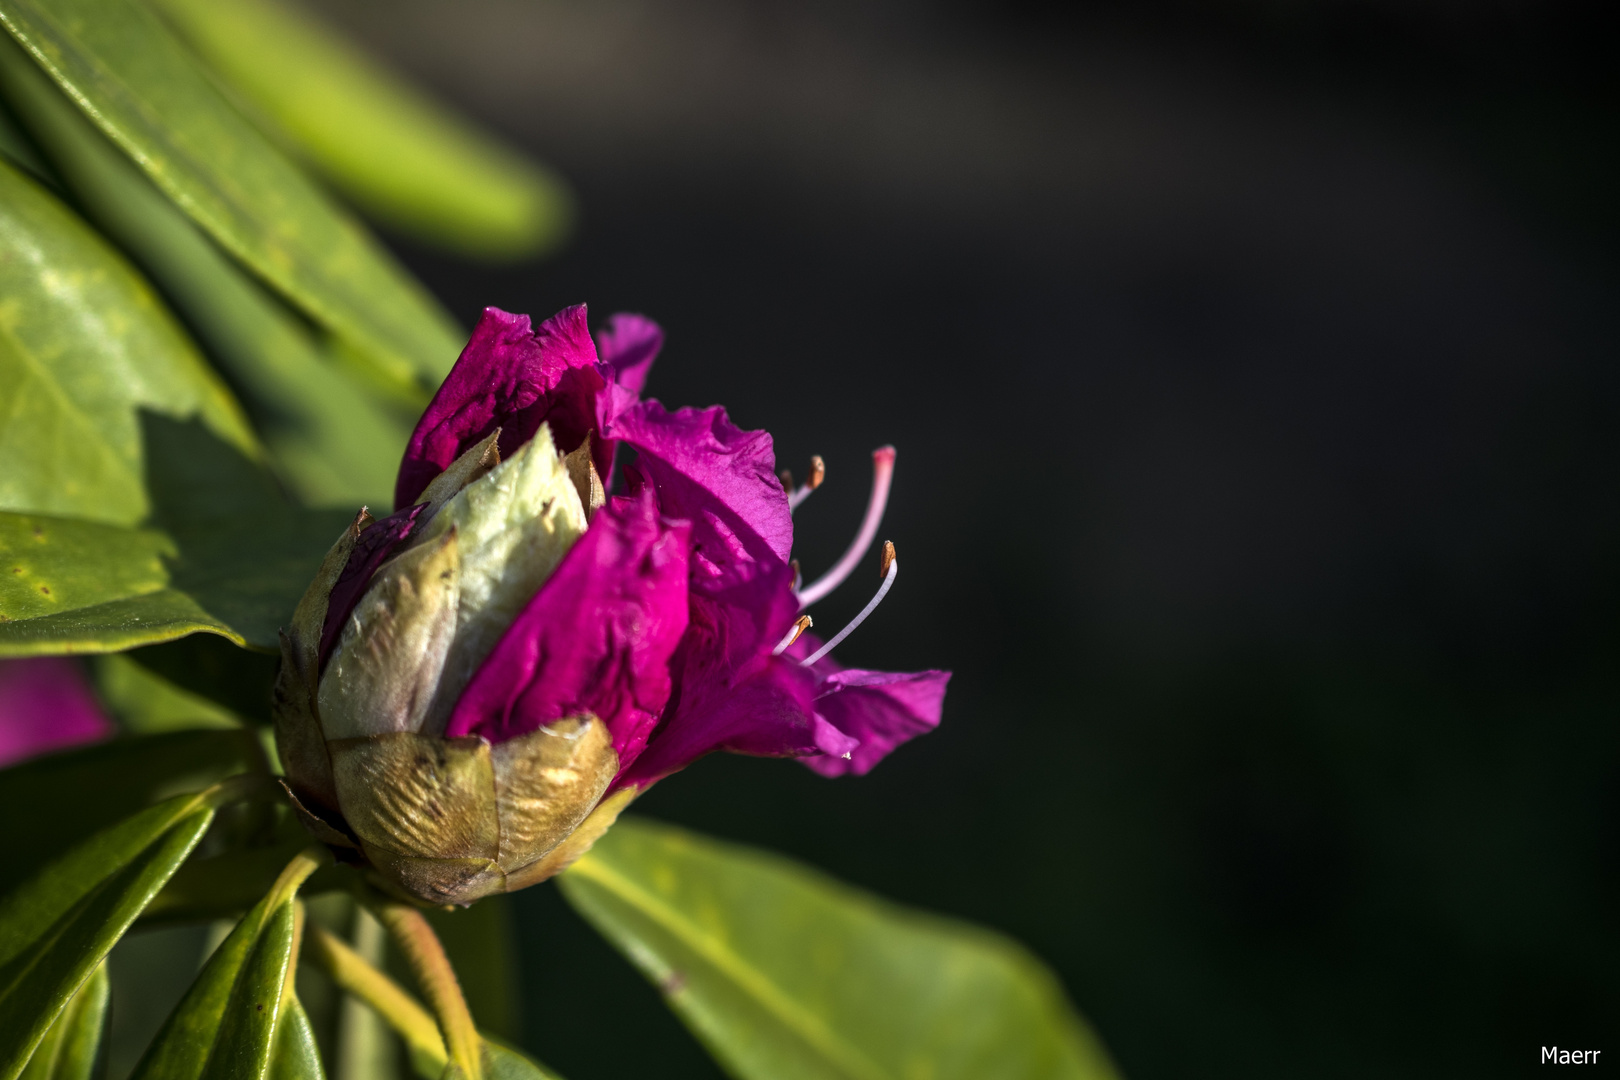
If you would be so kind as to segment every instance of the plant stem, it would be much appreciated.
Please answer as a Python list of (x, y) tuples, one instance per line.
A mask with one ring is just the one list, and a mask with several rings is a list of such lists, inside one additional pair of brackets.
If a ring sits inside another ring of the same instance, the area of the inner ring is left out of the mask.
[(313, 959), (333, 980), (338, 987), (368, 1005), (402, 1036), (414, 1053), (430, 1058), (441, 1067), (448, 1059), (444, 1044), (433, 1016), (407, 992), (385, 974), (375, 968), (346, 943), (321, 927), (311, 925), (306, 938), (307, 947)]
[(482, 1080), (482, 1041), (461, 991), (454, 971), (436, 935), (422, 914), (416, 908), (371, 894), (361, 898), (389, 931), (400, 948), (436, 1015), (449, 1057), (465, 1080)]

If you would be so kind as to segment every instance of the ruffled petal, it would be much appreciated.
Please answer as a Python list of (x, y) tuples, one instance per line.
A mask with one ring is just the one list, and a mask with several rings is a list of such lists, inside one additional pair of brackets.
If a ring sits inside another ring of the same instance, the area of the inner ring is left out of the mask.
[(830, 676), (818, 686), (813, 706), (818, 718), (856, 744), (845, 752), (803, 758), (804, 764), (824, 776), (864, 775), (900, 744), (934, 729), (939, 724), (949, 672), (934, 670), (912, 673), (895, 673), (849, 669)]
[[(549, 422), (557, 447), (565, 454), (578, 447), (597, 425), (597, 400), (605, 386), (593, 340), (588, 331), (584, 304), (565, 309), (532, 330), (530, 318), (487, 307), (469, 342), (424, 413), (408, 443), (396, 482), (395, 505), (402, 508), (415, 502), (429, 482), (466, 450), (500, 427), (499, 451), (504, 459), (532, 437), (542, 422)], [(592, 449), (600, 472), (605, 476), (611, 460), (611, 448)]]
[(115, 730), (90, 689), (77, 663), (61, 656), (0, 660), (0, 767), (54, 750), (109, 738)]
[(497, 743), (527, 733), (553, 720), (590, 713), (607, 724), (622, 764), (635, 759), (671, 694), (669, 663), (687, 625), (688, 529), (684, 523), (661, 523), (650, 492), (638, 500), (616, 499), (596, 513), (590, 526), (501, 639), (458, 700), (445, 729), (448, 737), (479, 735)]
[(596, 338), (599, 361), (613, 370), (613, 381), (637, 397), (644, 391), (650, 369), (662, 346), (664, 338), (663, 331), (656, 322), (638, 314), (619, 313), (610, 317), (606, 327), (598, 331)]
[(773, 443), (767, 431), (744, 431), (730, 422), (723, 408), (665, 410), (657, 401), (646, 401), (621, 413), (604, 434), (626, 442), (639, 451), (638, 465), (657, 489), (660, 507), (666, 515), (692, 521), (693, 590), (703, 595), (718, 595), (786, 566), (792, 543), (792, 521), (785, 491), (776, 475)]

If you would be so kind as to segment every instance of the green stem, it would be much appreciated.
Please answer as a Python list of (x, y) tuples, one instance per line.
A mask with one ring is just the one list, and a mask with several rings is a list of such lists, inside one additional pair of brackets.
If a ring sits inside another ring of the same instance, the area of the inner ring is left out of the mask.
[(306, 940), (307, 951), (316, 964), (330, 976), (338, 987), (367, 1004), (404, 1039), (414, 1053), (432, 1059), (440, 1068), (448, 1060), (445, 1045), (433, 1016), (407, 992), (385, 974), (375, 968), (341, 939), (320, 927), (311, 925)]
[(378, 894), (362, 896), (362, 900), (389, 932), (399, 946), (436, 1015), (449, 1056), (465, 1080), (482, 1080), (482, 1043), (451, 964), (438, 938), (419, 910), (406, 904), (386, 900)]

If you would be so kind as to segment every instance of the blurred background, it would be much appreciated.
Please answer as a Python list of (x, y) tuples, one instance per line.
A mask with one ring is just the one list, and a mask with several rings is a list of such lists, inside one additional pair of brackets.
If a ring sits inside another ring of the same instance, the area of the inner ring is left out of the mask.
[[(1620, 1050), (1620, 747), (1616, 625), (1620, 565), (1615, 64), (1596, 4), (1244, 0), (1126, 3), (790, 3), (731, 0), (327, 0), (316, 8), (384, 59), (559, 169), (578, 194), (580, 228), (560, 257), (513, 267), (465, 263), (391, 236), (398, 252), (468, 326), (485, 303), (543, 316), (569, 303), (652, 314), (669, 332), (650, 390), (670, 405), (724, 402), (741, 425), (772, 430), (783, 466), (825, 455), (829, 481), (798, 514), (798, 554), (811, 577), (843, 551), (865, 502), (871, 448), (898, 445), (897, 487), (884, 530), (903, 553), (907, 579), (841, 654), (858, 665), (955, 670), (944, 725), (864, 778), (827, 782), (792, 762), (713, 758), (655, 788), (642, 812), (795, 855), (880, 894), (1010, 931), (1051, 962), (1130, 1077), (1512, 1076), (1538, 1069), (1541, 1045)], [(526, 1043), (567, 1076), (715, 1077), (719, 1073), (644, 983), (545, 886), (519, 896)], [(868, 597), (864, 576), (820, 606), (817, 623), (836, 628)]]

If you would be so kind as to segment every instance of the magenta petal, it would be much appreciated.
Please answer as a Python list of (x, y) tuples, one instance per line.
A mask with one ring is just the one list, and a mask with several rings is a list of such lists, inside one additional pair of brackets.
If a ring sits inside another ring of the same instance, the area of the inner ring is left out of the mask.
[(61, 657), (41, 657), (0, 661), (0, 766), (8, 765), (45, 752), (109, 738), (115, 729), (91, 691), (77, 662)]
[(673, 718), (655, 733), (644, 753), (615, 780), (615, 788), (629, 786), (644, 788), (709, 753), (720, 750), (759, 756), (793, 756), (822, 753), (824, 742), (842, 752), (846, 741), (817, 721), (811, 708), (815, 679), (795, 663), (770, 658), (754, 675), (718, 693), (707, 695), (700, 704), (682, 700)]
[(650, 369), (662, 346), (664, 338), (662, 329), (654, 321), (638, 314), (619, 313), (610, 317), (606, 327), (598, 331), (596, 338), (599, 360), (613, 369), (615, 383), (638, 397), (644, 390)]
[(721, 407), (667, 411), (657, 402), (648, 400), (620, 414), (605, 434), (633, 445), (639, 454), (638, 465), (656, 488), (663, 514), (692, 521), (693, 590), (705, 595), (719, 594), (787, 563), (792, 543), (792, 522), (784, 489), (776, 475), (772, 439), (765, 431), (745, 431), (732, 424)]
[[(549, 424), (557, 446), (565, 453), (575, 449), (596, 426), (597, 398), (606, 384), (597, 369), (597, 352), (587, 328), (584, 304), (565, 309), (532, 330), (529, 317), (487, 307), (469, 342), (421, 418), (408, 443), (396, 482), (395, 505), (402, 508), (413, 503), (431, 481), (461, 454), (500, 427), (499, 449), (503, 460), (534, 435), (543, 421)], [(604, 476), (611, 453), (593, 453)]]
[(847, 753), (804, 758), (803, 764), (825, 776), (864, 775), (897, 746), (938, 726), (950, 672), (893, 673), (850, 669), (830, 675), (818, 686), (814, 706), (817, 716), (857, 744)]
[(589, 527), (501, 639), (457, 702), (445, 730), (448, 737), (479, 735), (499, 743), (564, 717), (592, 713), (607, 724), (623, 765), (635, 759), (670, 695), (669, 661), (687, 625), (688, 529), (684, 523), (662, 524), (650, 493), (640, 501), (618, 500), (597, 512)]
[(428, 507), (424, 504), (409, 507), (370, 524), (362, 531), (330, 593), (317, 651), (318, 669), (322, 669), (335, 648), (343, 627), (377, 571), (410, 537), (421, 514)]

